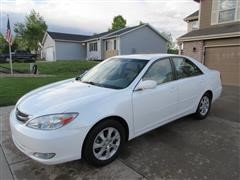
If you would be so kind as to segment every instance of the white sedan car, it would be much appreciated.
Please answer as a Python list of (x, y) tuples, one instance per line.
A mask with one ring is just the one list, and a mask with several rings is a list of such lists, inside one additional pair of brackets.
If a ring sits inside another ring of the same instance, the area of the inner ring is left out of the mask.
[(209, 69), (197, 61), (191, 58), (183, 56), (164, 54), (149, 54), (147, 55), (136, 55), (116, 56), (106, 60), (96, 66), (76, 79), (70, 79), (51, 84), (32, 91), (21, 98), (17, 103), (10, 116), (10, 122), (13, 140), (18, 149), (31, 158), (45, 164), (56, 164), (83, 158), (88, 162), (96, 166), (100, 166), (105, 165), (116, 159), (125, 142), (151, 130), (182, 117), (193, 113), (197, 119), (205, 119), (209, 112), (212, 102), (216, 100), (221, 94), (222, 88), (219, 71)]

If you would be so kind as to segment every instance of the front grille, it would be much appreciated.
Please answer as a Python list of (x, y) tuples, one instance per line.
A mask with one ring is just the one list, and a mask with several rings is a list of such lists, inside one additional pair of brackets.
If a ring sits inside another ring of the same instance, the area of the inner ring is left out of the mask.
[(16, 116), (17, 120), (18, 120), (24, 123), (29, 120), (29, 115), (26, 114), (22, 112), (18, 109), (16, 109)]

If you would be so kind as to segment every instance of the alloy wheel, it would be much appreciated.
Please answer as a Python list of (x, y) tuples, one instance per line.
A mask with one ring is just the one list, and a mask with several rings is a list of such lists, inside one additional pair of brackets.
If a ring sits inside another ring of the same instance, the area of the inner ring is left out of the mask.
[(208, 96), (205, 96), (201, 99), (199, 108), (200, 112), (201, 115), (204, 116), (208, 113), (210, 105), (210, 101)]
[(99, 160), (107, 160), (111, 158), (117, 151), (119, 149), (121, 138), (120, 134), (118, 130), (112, 127), (108, 127), (99, 132), (94, 141), (93, 146), (93, 153), (96, 159), (97, 158)]

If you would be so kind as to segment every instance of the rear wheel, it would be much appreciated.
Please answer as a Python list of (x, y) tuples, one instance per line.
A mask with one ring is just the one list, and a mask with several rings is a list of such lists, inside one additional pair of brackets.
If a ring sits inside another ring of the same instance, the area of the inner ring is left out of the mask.
[(211, 99), (212, 99), (210, 94), (209, 93), (205, 93), (202, 97), (200, 101), (196, 112), (195, 115), (196, 118), (201, 120), (206, 118), (210, 110), (211, 106)]
[(117, 158), (125, 142), (125, 130), (121, 123), (115, 120), (106, 120), (99, 124), (94, 127), (89, 133), (86, 138), (83, 148), (83, 158), (89, 163), (95, 166), (103, 166), (108, 164)]

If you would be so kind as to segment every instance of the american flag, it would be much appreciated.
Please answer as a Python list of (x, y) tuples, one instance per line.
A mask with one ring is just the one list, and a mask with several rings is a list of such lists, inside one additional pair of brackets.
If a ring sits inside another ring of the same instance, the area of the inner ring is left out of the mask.
[(12, 36), (11, 31), (9, 18), (8, 17), (7, 25), (7, 29), (5, 37), (6, 40), (11, 46), (12, 42)]

